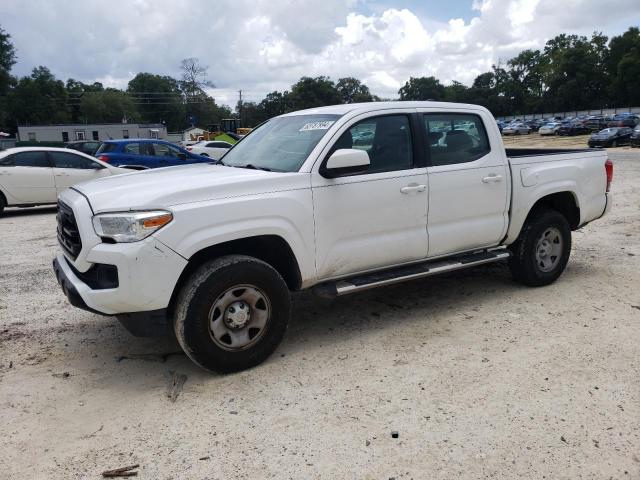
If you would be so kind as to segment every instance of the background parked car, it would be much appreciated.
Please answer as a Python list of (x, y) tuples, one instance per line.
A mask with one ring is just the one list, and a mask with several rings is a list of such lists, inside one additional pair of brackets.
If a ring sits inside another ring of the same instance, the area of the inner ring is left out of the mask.
[(634, 130), (631, 136), (630, 141), (630, 145), (633, 147), (639, 147), (640, 145), (640, 125), (637, 125)]
[(612, 128), (607, 128), (599, 132), (592, 134), (588, 142), (588, 147), (616, 147), (620, 145), (629, 144), (633, 130), (628, 127), (610, 127)]
[(586, 134), (591, 132), (584, 124), (581, 120), (574, 120), (569, 122), (565, 122), (561, 124), (557, 131), (557, 135), (564, 135), (568, 136), (575, 135)]
[(189, 164), (193, 163), (210, 162), (210, 158), (198, 155), (176, 145), (162, 140), (144, 139), (124, 139), (104, 141), (94, 156), (101, 160), (115, 166), (122, 166), (137, 169), (145, 169)]
[(125, 173), (132, 173), (132, 170), (114, 167), (83, 153), (64, 148), (44, 147), (17, 147), (0, 152), (0, 214), (6, 206), (30, 206), (46, 204), (55, 204), (59, 193), (67, 188), (78, 183), (108, 176)]
[(538, 119), (533, 119), (535, 120), (529, 120), (523, 123), (528, 126), (529, 126), (532, 132), (538, 132), (541, 127), (544, 123), (542, 120)]
[(65, 144), (65, 148), (76, 150), (84, 153), (88, 155), (94, 155), (100, 146), (102, 142), (93, 140), (89, 141), (85, 141), (81, 140), (82, 141), (75, 141), (69, 142)]
[(209, 157), (217, 160), (221, 158), (233, 145), (227, 142), (223, 141), (202, 141), (190, 146), (185, 148), (192, 153), (207, 157)]
[(538, 132), (541, 136), (545, 136), (556, 135), (559, 128), (560, 128), (561, 124), (562, 123), (556, 122), (549, 122), (544, 125), (540, 128)]
[(519, 123), (515, 123), (504, 127), (502, 133), (504, 135), (511, 135), (530, 134), (531, 128), (525, 124)]
[(585, 127), (592, 132), (597, 132), (603, 129), (607, 128), (607, 122), (604, 117), (600, 116), (601, 117), (592, 117), (586, 120), (584, 124)]
[(607, 123), (607, 127), (629, 127), (634, 128), (640, 121), (640, 117), (635, 115), (627, 114), (617, 114)]

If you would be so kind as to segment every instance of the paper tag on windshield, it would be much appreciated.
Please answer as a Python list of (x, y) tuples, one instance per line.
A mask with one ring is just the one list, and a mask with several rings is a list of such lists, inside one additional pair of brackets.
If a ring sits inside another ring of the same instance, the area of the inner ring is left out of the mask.
[(299, 131), (322, 130), (326, 130), (329, 129), (332, 124), (336, 122), (334, 121), (323, 121), (319, 122), (315, 122), (307, 123), (304, 125), (302, 127)]

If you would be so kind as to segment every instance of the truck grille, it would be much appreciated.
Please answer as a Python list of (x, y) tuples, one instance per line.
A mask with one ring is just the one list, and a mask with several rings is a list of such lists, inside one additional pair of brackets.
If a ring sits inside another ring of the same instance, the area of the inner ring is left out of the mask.
[(57, 237), (59, 242), (62, 247), (71, 257), (74, 261), (76, 259), (82, 248), (82, 244), (76, 221), (72, 209), (60, 200), (58, 203), (57, 224)]

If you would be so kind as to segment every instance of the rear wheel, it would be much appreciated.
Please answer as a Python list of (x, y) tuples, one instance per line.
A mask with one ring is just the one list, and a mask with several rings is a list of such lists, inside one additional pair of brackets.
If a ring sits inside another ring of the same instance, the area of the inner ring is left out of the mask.
[(237, 255), (229, 255), (206, 263), (196, 270), (182, 288), (177, 300), (174, 318), (174, 327), (177, 339), (185, 352), (194, 362), (206, 369), (221, 372), (232, 372), (252, 367), (262, 362), (274, 351), (285, 334), (290, 314), (290, 296), (286, 283), (275, 269), (266, 263), (252, 257)]
[(514, 279), (528, 286), (543, 286), (554, 282), (563, 272), (569, 259), (571, 248), (571, 229), (565, 217), (555, 210), (546, 209), (533, 212), (524, 225), (517, 241), (510, 247), (512, 254), (510, 261), (510, 269)]
[(6, 207), (6, 201), (1, 192), (0, 195), (0, 215), (2, 215), (5, 207)]

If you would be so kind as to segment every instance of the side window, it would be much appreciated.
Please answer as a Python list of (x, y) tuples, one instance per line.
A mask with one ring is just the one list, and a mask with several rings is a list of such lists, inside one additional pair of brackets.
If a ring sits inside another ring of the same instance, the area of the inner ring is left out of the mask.
[(130, 154), (136, 155), (141, 154), (140, 149), (140, 144), (138, 143), (129, 143), (125, 145), (124, 149), (125, 153)]
[(30, 152), (25, 152), (17, 153), (11, 156), (12, 163), (11, 164), (17, 167), (48, 167), (50, 166), (47, 160), (44, 152), (40, 151), (34, 151)]
[(177, 157), (180, 152), (176, 149), (168, 145), (159, 143), (154, 143), (155, 156), (160, 156)]
[(96, 169), (102, 166), (97, 163), (78, 155), (64, 152), (50, 151), (49, 154), (55, 168), (89, 169)]
[(490, 152), (490, 148), (487, 135), (481, 118), (477, 115), (465, 114), (445, 114), (424, 114), (424, 120), (430, 156), (431, 165), (435, 166), (465, 163), (475, 161)]
[(206, 145), (206, 147), (211, 148), (222, 148), (226, 149), (230, 148), (230, 145), (224, 142), (211, 142)]
[(385, 116), (368, 118), (357, 123), (344, 132), (334, 145), (332, 151), (340, 149), (359, 149), (367, 152), (370, 159), (370, 166), (366, 173), (376, 173), (409, 169), (413, 167), (413, 157), (411, 133), (409, 118), (405, 115), (391, 115)]

